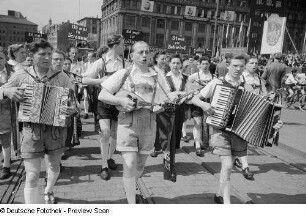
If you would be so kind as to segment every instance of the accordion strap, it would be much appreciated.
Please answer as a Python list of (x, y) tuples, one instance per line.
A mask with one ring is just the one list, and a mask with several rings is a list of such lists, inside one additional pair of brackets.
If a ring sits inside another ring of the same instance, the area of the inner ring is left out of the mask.
[[(45, 83), (56, 77), (57, 75), (61, 73), (61, 71), (59, 71), (50, 76), (47, 80), (41, 80), (37, 75), (35, 76), (30, 73), (26, 70), (24, 70), (25, 72), (33, 78), (35, 82), (40, 83)], [(36, 72), (34, 68), (35, 74)]]

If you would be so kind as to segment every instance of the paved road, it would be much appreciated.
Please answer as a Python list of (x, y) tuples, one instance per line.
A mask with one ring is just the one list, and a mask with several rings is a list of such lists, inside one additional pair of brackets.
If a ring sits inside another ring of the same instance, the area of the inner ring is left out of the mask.
[[(234, 168), (232, 178), (232, 203), (244, 203), (251, 200), (255, 203), (301, 203), (306, 204), (306, 158), (298, 155), (291, 151), (284, 150), (283, 146), (261, 149), (249, 148), (249, 161), (251, 170), (255, 173), (255, 181), (249, 181), (243, 178), (239, 169)], [(185, 204), (212, 204), (214, 194), (218, 187), (220, 164), (218, 157), (207, 151), (202, 158), (195, 156), (192, 139), (187, 143), (181, 142), (182, 149), (177, 152), (176, 158), (177, 178), (177, 183), (163, 180), (162, 153), (156, 158), (149, 157), (144, 174), (139, 183), (141, 191), (149, 203)], [(122, 204), (126, 203), (122, 182), (122, 159), (119, 154), (115, 154), (114, 158), (119, 165), (118, 170), (112, 172), (112, 178), (108, 181), (101, 180), (99, 176), (101, 160), (97, 133), (93, 132), (92, 118), (84, 121), (83, 127), (84, 131), (81, 145), (71, 150), (71, 156), (68, 160), (63, 162), (64, 170), (56, 184), (55, 193), (60, 203), (85, 204), (89, 203), (96, 204)], [(281, 143), (295, 143), (289, 147), (296, 148), (300, 152), (305, 151), (306, 130), (304, 113), (294, 110), (283, 110), (284, 127), (281, 134)], [(1, 202), (23, 203), (23, 192), (24, 182), (20, 181), (22, 174), (22, 164), (16, 160), (12, 166), (14, 174), (9, 180), (1, 181), (0, 186)], [(46, 173), (42, 172), (39, 183), (41, 195), (43, 193), (44, 181), (43, 177)], [(189, 124), (188, 131), (190, 136), (192, 128)]]

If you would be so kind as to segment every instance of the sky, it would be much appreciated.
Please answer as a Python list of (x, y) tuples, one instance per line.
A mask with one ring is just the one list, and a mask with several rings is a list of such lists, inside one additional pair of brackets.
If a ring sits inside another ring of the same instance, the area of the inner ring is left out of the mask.
[[(12, 10), (21, 12), (24, 17), (27, 17), (28, 20), (37, 24), (38, 24), (38, 29), (41, 30), (42, 26), (47, 25), (50, 18), (52, 19), (52, 23), (56, 24), (70, 20), (70, 22), (75, 22), (80, 19), (84, 17), (101, 17), (101, 7), (103, 0), (0, 0), (0, 15), (7, 15), (7, 10)], [(80, 7), (78, 6), (80, 1)]]

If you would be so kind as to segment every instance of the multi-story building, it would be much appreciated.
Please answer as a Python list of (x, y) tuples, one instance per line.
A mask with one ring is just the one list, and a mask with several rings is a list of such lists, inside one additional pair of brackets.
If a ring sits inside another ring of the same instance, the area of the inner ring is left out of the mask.
[(285, 32), (285, 36), (283, 48), (283, 52), (291, 51), (295, 51), (292, 43), (288, 34), (288, 31), (296, 47), (299, 52), (303, 49), (303, 39), (305, 34), (306, 20), (306, 16), (305, 12), (306, 8), (306, 1), (294, 0), (253, 0), (251, 2), (250, 9), (251, 29), (250, 33), (249, 50), (253, 52), (255, 51), (258, 53), (260, 50), (264, 23), (271, 14), (277, 14), (281, 17), (286, 17), (287, 21), (286, 25), (287, 29)]
[(91, 48), (98, 48), (100, 45), (101, 22), (101, 19), (97, 17), (98, 18), (89, 17), (85, 17), (77, 21), (77, 22), (79, 25), (87, 27), (88, 32), (88, 36), (87, 40), (90, 45), (94, 47)]
[[(143, 32), (143, 40), (149, 43), (151, 47), (161, 48), (166, 47), (168, 39), (173, 35), (184, 36), (188, 46), (196, 49), (200, 47), (211, 50), (213, 45), (213, 39), (215, 24), (215, 13), (217, 9), (217, 0), (157, 0), (153, 1), (141, 0), (104, 0), (103, 4), (101, 8), (102, 12), (101, 44), (105, 44), (108, 37), (113, 34), (121, 34), (123, 29), (129, 29), (138, 30)], [(249, 6), (249, 0), (219, 0), (219, 9), (217, 14), (216, 45), (231, 46), (246, 46), (245, 37), (247, 31), (249, 18), (248, 15), (250, 11)], [(241, 42), (238, 45), (238, 34)], [(230, 31), (232, 34), (225, 34)], [(226, 35), (228, 36), (226, 41)]]
[(7, 47), (12, 44), (16, 44), (25, 43), (25, 32), (28, 32), (37, 33), (37, 29), (38, 25), (28, 20), (24, 17), (22, 15), (20, 12), (12, 11), (8, 10), (8, 15), (0, 15), (0, 46)]
[(49, 22), (50, 23), (42, 28), (42, 33), (47, 35), (47, 39), (53, 47), (54, 48), (60, 49), (64, 51), (67, 51), (67, 49), (73, 46), (77, 46), (78, 43), (82, 41), (87, 41), (88, 33), (87, 34), (87, 29), (86, 27), (71, 23), (70, 23), (69, 19), (67, 22), (63, 22), (60, 24), (52, 24), (52, 22), (50, 18)]

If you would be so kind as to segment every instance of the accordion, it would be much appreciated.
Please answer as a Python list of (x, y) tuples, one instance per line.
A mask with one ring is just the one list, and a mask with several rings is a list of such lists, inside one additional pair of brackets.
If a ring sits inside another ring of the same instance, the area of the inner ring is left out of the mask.
[(240, 88), (234, 88), (223, 85), (217, 85), (214, 91), (214, 95), (212, 99), (211, 104), (215, 111), (215, 115), (207, 117), (206, 123), (216, 128), (234, 133), (239, 137), (251, 144), (258, 147), (270, 146), (271, 139), (276, 136), (273, 126), (279, 116), (280, 112), (282, 106), (276, 104), (269, 101), (265, 98)]
[(70, 118), (65, 115), (61, 114), (60, 108), (64, 107), (68, 107), (69, 103), (73, 98), (72, 91), (68, 88), (59, 87), (46, 85), (42, 83), (36, 83), (34, 84), (28, 84), (24, 85), (24, 94), (23, 99), (20, 103), (18, 115), (18, 121), (25, 122), (29, 122), (49, 125), (63, 127), (67, 127), (70, 123)]

